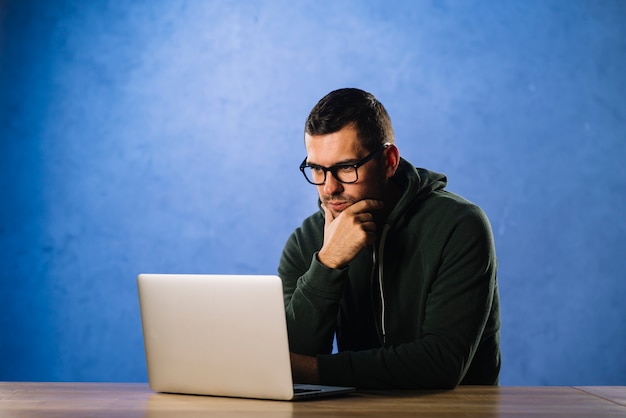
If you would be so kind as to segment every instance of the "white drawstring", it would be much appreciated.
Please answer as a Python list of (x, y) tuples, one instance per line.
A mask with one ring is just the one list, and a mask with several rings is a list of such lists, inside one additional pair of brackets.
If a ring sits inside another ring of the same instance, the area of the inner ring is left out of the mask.
[[(384, 293), (383, 286), (383, 254), (386, 236), (391, 225), (386, 224), (383, 229), (379, 243), (379, 247), (380, 259), (378, 266), (378, 273), (379, 289), (381, 301), (381, 328), (383, 340), (383, 345), (386, 345), (385, 305)], [(376, 251), (374, 251), (374, 263), (376, 259)]]

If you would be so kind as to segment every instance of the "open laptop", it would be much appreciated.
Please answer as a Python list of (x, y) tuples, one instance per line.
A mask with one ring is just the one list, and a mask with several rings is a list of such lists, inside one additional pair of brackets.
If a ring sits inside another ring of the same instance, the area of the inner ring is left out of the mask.
[(313, 385), (294, 385), (292, 379), (282, 284), (279, 276), (140, 274), (137, 279), (149, 384), (152, 390), (160, 392), (283, 400), (295, 400), (350, 393), (354, 388)]

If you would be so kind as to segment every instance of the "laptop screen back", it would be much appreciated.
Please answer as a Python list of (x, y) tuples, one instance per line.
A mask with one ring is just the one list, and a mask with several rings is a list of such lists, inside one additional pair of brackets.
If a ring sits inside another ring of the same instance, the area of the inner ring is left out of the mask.
[(281, 279), (277, 276), (223, 275), (158, 275), (142, 274), (137, 277), (149, 380), (149, 384), (154, 391), (165, 392), (289, 400), (293, 397), (293, 390)]

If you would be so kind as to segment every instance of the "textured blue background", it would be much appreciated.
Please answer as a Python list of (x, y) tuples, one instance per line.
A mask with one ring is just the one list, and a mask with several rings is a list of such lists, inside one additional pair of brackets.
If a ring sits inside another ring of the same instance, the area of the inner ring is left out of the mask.
[(482, 206), (492, 221), (498, 251), (502, 313), (503, 385), (626, 385), (626, 171), (626, 2), (620, 0), (388, 1), (0, 1), (0, 281), (0, 380), (141, 381), (147, 380), (135, 280), (138, 272), (231, 273), (275, 273), (283, 242), (302, 219), (316, 209), (315, 190), (303, 181), (297, 167), (305, 154), (302, 137), (303, 120), (315, 102), (331, 89), (347, 86), (361, 87), (377, 95), (391, 113), (400, 152), (413, 163), (449, 174), (449, 188)]

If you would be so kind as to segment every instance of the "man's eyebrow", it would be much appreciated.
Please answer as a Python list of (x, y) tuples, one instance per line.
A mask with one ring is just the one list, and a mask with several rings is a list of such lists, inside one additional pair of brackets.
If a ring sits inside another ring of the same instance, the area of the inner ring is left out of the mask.
[(315, 167), (319, 167), (328, 168), (338, 166), (348, 165), (352, 165), (358, 162), (360, 160), (355, 158), (351, 159), (342, 160), (333, 164), (333, 165), (329, 166), (325, 166), (309, 161), (307, 157), (307, 165)]

